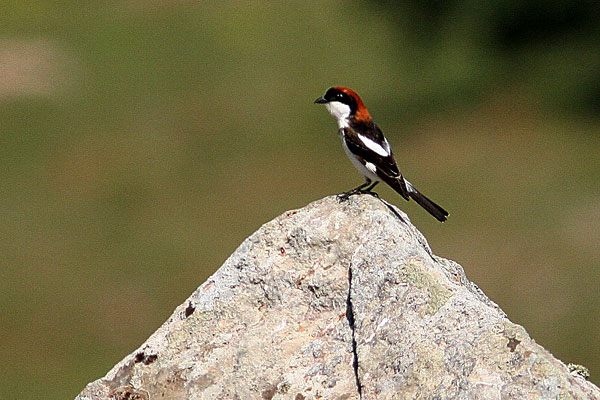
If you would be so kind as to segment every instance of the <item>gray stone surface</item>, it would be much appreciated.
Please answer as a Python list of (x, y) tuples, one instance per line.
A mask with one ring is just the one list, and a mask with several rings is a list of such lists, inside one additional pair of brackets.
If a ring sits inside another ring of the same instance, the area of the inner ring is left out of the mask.
[(576, 374), (531, 339), (522, 327), (515, 324), (468, 279), (457, 263), (434, 256), (425, 239), (402, 212), (395, 211), (371, 196), (361, 195), (340, 204), (335, 197), (324, 198), (301, 209), (284, 213), (247, 238), (215, 274), (200, 286), (144, 344), (117, 364), (106, 376), (87, 385), (76, 399), (360, 399), (600, 399), (599, 389)]

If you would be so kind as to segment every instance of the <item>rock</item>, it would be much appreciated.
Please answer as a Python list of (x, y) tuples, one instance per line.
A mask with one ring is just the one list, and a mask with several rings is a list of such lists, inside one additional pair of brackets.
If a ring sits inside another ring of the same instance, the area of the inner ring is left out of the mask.
[(531, 339), (522, 327), (515, 324), (468, 279), (457, 263), (434, 256), (423, 236), (400, 211), (371, 196), (360, 195), (340, 204), (336, 197), (328, 197), (298, 210), (284, 213), (247, 238), (216, 273), (203, 283), (142, 346), (118, 363), (105, 377), (91, 382), (76, 399), (306, 399), (498, 399), (521, 398), (552, 399), (600, 399), (600, 390), (582, 377), (570, 373), (567, 367)]

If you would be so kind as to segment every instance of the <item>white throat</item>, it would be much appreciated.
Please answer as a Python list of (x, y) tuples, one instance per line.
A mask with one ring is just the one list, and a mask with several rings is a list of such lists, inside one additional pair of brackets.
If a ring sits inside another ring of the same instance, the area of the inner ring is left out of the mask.
[(336, 118), (339, 129), (344, 128), (349, 125), (348, 120), (351, 110), (349, 106), (343, 103), (335, 101), (332, 101), (325, 104), (326, 108), (333, 117)]

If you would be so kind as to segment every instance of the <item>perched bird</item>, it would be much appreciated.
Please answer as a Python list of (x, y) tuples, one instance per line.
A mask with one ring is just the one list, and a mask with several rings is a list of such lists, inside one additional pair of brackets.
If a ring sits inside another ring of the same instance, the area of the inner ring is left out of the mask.
[(365, 183), (339, 196), (345, 201), (352, 195), (359, 193), (374, 193), (370, 191), (382, 180), (408, 201), (412, 199), (442, 223), (447, 219), (448, 212), (421, 193), (407, 180), (400, 173), (393, 155), (390, 144), (373, 120), (366, 107), (356, 92), (348, 88), (338, 86), (328, 89), (325, 95), (316, 99), (315, 103), (322, 104), (326, 107), (330, 114), (336, 118), (344, 150), (353, 164), (366, 179)]

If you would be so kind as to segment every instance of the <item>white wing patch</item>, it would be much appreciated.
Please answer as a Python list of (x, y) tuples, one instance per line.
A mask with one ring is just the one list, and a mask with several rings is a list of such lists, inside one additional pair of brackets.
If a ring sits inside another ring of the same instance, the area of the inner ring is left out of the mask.
[(367, 162), (366, 161), (365, 166), (367, 169), (375, 174), (377, 170), (376, 166), (372, 163), (371, 162)]
[[(383, 157), (386, 157), (390, 155), (390, 154), (389, 150), (386, 150), (383, 146), (368, 138), (362, 135), (358, 134), (359, 139), (360, 139), (367, 148), (374, 152)], [(386, 140), (383, 145), (389, 149), (389, 145)]]
[(391, 154), (391, 147), (387, 139), (387, 138), (384, 137), (384, 143), (383, 147), (385, 151), (386, 150), (388, 154)]

